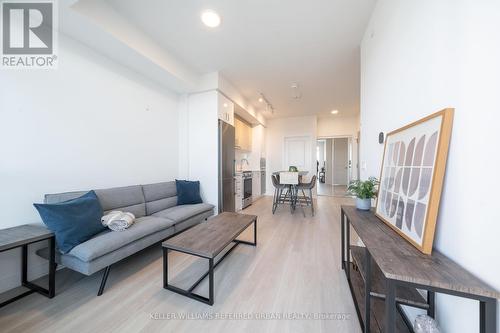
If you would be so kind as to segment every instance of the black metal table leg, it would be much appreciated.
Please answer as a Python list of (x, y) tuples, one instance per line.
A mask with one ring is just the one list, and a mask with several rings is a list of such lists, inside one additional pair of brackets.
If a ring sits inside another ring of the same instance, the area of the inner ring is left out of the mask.
[(21, 272), (21, 285), (29, 289), (33, 292), (37, 292), (49, 298), (53, 298), (55, 295), (55, 270), (56, 266), (55, 261), (55, 239), (56, 238), (52, 237), (48, 239), (49, 241), (49, 270), (48, 268), (49, 277), (48, 288), (44, 288), (32, 282), (28, 281), (28, 244), (24, 244), (21, 248), (22, 249)]
[(370, 305), (371, 295), (370, 296), (371, 290), (371, 255), (367, 248), (365, 248), (365, 273), (364, 271), (365, 277), (365, 312), (364, 333), (370, 333), (370, 321), (371, 317), (370, 313), (371, 313)]
[(55, 237), (53, 237), (49, 239), (49, 276), (48, 297), (52, 299), (55, 295), (55, 279), (56, 269), (57, 265), (55, 261)]
[(295, 204), (296, 204), (295, 199), (295, 185), (290, 185), (290, 193), (291, 213), (294, 213), (296, 207)]
[(213, 259), (209, 259), (209, 305), (213, 305), (214, 303), (214, 261)]
[(254, 221), (254, 244), (256, 247), (257, 243), (257, 217)]
[(254, 238), (253, 242), (249, 241), (241, 240), (237, 239), (233, 240), (234, 243), (243, 244), (254, 246), (257, 246), (257, 219), (255, 219), (253, 223), (254, 233)]
[(345, 214), (342, 208), (341, 213), (341, 265), (342, 269), (345, 269)]
[(496, 314), (497, 300), (490, 298), (484, 301), (480, 301), (480, 333), (496, 333), (497, 331)]
[(385, 311), (385, 333), (395, 333), (395, 313), (396, 309), (395, 294), (395, 286), (393, 281), (389, 279), (386, 279), (386, 288)]
[(21, 279), (22, 285), (25, 285), (27, 282), (27, 264), (28, 260), (27, 255), (28, 245), (26, 244), (22, 246), (22, 260), (21, 275)]
[(429, 307), (428, 307), (427, 311), (427, 315), (433, 318), (435, 318), (435, 295), (434, 291), (427, 291), (427, 303)]
[(163, 249), (163, 287), (166, 288), (168, 287), (168, 249), (164, 248)]
[(346, 226), (345, 224), (346, 232), (346, 237), (345, 241), (346, 245), (346, 262), (345, 260), (346, 269), (347, 279), (350, 280), (350, 223), (348, 218), (346, 218)]

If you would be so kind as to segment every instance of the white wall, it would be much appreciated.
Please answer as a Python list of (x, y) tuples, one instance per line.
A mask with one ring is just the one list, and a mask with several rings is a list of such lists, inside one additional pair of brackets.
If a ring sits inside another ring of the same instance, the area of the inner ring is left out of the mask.
[[(500, 102), (498, 91), (500, 84), (500, 40), (497, 35), (500, 30), (500, 2), (484, 0), (431, 0), (415, 1), (379, 0), (368, 27), (362, 44), (361, 67), (361, 161), (366, 163), (366, 169), (362, 170), (362, 178), (379, 175), (383, 146), (377, 143), (378, 132), (392, 130), (446, 107), (456, 107), (450, 151), (434, 246), (464, 267), (500, 290), (499, 240), (500, 230), (500, 213), (491, 203), (498, 197), (499, 179), (493, 171), (500, 162), (500, 157), (495, 146), (500, 140), (500, 134), (498, 130)], [(437, 318), (444, 332), (478, 332), (478, 302), (465, 301), (455, 297), (441, 296), (437, 298)]]
[[(0, 193), (0, 228), (41, 221), (31, 203), (42, 201), (44, 193), (101, 188), (173, 180), (178, 173), (177, 97), (143, 78), (61, 35), (60, 39), (59, 66), (58, 70), (4, 71), (0, 72), (0, 182), (2, 189)], [(0, 264), (2, 271), (0, 278), (0, 291), (19, 285), (19, 252), (10, 251), (0, 254)], [(36, 277), (45, 271), (46, 262), (34, 256), (30, 271)]]
[(317, 136), (320, 137), (345, 136), (351, 136), (356, 137), (359, 130), (359, 116), (352, 116), (346, 117), (331, 115), (333, 116), (322, 117), (318, 117), (317, 126)]
[(177, 108), (178, 118), (178, 142), (179, 146), (178, 151), (178, 168), (179, 172), (178, 175), (179, 179), (189, 179), (189, 94), (184, 94), (179, 96)]
[(208, 92), (191, 94), (188, 98), (187, 117), (181, 116), (188, 122), (184, 127), (187, 131), (187, 142), (181, 143), (182, 149), (187, 149), (187, 156), (187, 163), (188, 169), (187, 178), (191, 180), (199, 180), (201, 184), (200, 187), (201, 196), (204, 201), (215, 205), (215, 212), (218, 212), (218, 189), (219, 185), (218, 178), (218, 165), (219, 161), (218, 154), (218, 92), (214, 90)]
[(73, 0), (59, 1), (59, 15), (61, 31), (76, 40), (80, 41), (114, 60), (179, 93), (196, 90), (200, 79), (197, 72), (185, 64), (165, 49), (137, 26), (130, 21), (124, 13), (117, 11), (108, 1), (92, 0), (77, 1)]
[(270, 175), (274, 172), (278, 171), (282, 171), (288, 168), (284, 160), (284, 143), (286, 137), (301, 137), (306, 136), (311, 138), (311, 167), (309, 171), (309, 176), (316, 174), (316, 144), (317, 122), (316, 116), (307, 116), (305, 117), (296, 117), (272, 119), (267, 121), (266, 136), (266, 172), (267, 176), (266, 191), (267, 195), (272, 195), (274, 188), (273, 188)]

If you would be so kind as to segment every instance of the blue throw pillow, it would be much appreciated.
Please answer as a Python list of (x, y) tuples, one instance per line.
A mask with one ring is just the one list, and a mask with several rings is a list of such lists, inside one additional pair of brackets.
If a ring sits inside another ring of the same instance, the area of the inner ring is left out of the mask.
[(177, 205), (194, 204), (202, 203), (203, 202), (200, 195), (200, 182), (196, 181), (176, 180), (177, 200)]
[(101, 223), (101, 218), (103, 215), (103, 211), (97, 196), (93, 190), (78, 198), (54, 204), (34, 204), (44, 223), (55, 235), (56, 244), (60, 252), (67, 253), (75, 246), (86, 241), (96, 234), (106, 229)]

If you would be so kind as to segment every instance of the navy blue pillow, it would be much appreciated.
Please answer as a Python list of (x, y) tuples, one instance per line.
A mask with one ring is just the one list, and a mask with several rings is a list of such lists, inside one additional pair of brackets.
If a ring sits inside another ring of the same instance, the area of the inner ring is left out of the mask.
[(177, 205), (194, 204), (203, 203), (202, 199), (200, 195), (200, 182), (196, 181), (176, 180), (177, 200)]
[(94, 191), (91, 191), (78, 198), (54, 204), (34, 204), (44, 223), (55, 235), (56, 244), (60, 252), (67, 253), (75, 246), (86, 241), (96, 234), (106, 229), (101, 223), (101, 218), (103, 215), (103, 211), (97, 196)]

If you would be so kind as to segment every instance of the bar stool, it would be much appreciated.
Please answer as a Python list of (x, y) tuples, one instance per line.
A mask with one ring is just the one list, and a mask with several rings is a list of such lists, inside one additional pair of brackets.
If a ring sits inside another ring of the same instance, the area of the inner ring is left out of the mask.
[(297, 187), (299, 183), (300, 176), (299, 172), (295, 171), (290, 171), (286, 172), (279, 172), (279, 184), (287, 186), (287, 192), (282, 200), (283, 203), (287, 201), (287, 195), (289, 195), (290, 209), (291, 213), (293, 214), (295, 210), (297, 202)]
[[(314, 211), (313, 200), (312, 189), (315, 187), (316, 183), (316, 175), (314, 175), (309, 183), (300, 183), (297, 187), (297, 191), (299, 191), (303, 194), (298, 196), (298, 201), (302, 208), (302, 203), (305, 203), (306, 206), (311, 206), (312, 214), (313, 217), (314, 215)], [(306, 195), (305, 191), (309, 191), (308, 192), (309, 195)], [(305, 217), (305, 213), (304, 211), (304, 215)]]
[(285, 197), (283, 199), (283, 190), (287, 188), (287, 186), (283, 184), (280, 184), (279, 177), (278, 175), (273, 175), (271, 176), (272, 180), (272, 183), (274, 187), (274, 195), (273, 200), (272, 213), (274, 214), (279, 204), (285, 201), (286, 199), (287, 193), (285, 193)]

